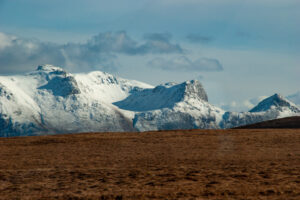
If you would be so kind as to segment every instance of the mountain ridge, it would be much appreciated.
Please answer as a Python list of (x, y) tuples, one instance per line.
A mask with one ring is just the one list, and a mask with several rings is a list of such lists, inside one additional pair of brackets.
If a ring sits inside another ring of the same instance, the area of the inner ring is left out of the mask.
[[(187, 81), (178, 84), (174, 83), (167, 83), (154, 87), (148, 84), (137, 81), (120, 78), (104, 72), (98, 71), (87, 73), (71, 74), (61, 68), (50, 65), (39, 65), (35, 71), (23, 75), (11, 76), (0, 76), (0, 136), (44, 135), (51, 134), (85, 132), (143, 131), (152, 130), (193, 129), (197, 128), (208, 129), (230, 128), (286, 116), (299, 115), (300, 109), (280, 95), (280, 102), (286, 102), (273, 107), (274, 102), (262, 109), (256, 109), (243, 113), (227, 112), (209, 103), (207, 95), (201, 83), (195, 80)], [(263, 101), (257, 106), (261, 107)]]

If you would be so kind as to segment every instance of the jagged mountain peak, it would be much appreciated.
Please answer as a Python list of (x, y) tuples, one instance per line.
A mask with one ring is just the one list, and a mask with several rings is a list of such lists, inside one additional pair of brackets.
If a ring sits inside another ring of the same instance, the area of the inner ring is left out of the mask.
[(71, 76), (71, 74), (66, 72), (63, 68), (48, 64), (43, 64), (45, 65), (41, 65), (37, 66), (36, 70), (31, 72), (26, 75), (29, 76), (34, 76), (36, 79), (40, 79), (41, 83), (44, 80), (48, 81), (54, 77), (59, 76), (63, 77), (70, 76)]
[(203, 100), (207, 102), (208, 100), (207, 94), (202, 85), (198, 80), (188, 80), (190, 81), (186, 81), (179, 84), (174, 82), (170, 82), (156, 86), (153, 90), (153, 92), (163, 91), (167, 89), (172, 88), (180, 93), (182, 98), (180, 99), (183, 100), (185, 99), (183, 98), (195, 98)]
[(193, 81), (187, 81), (180, 84), (171, 83), (163, 84), (159, 85), (154, 88), (138, 90), (134, 92), (124, 100), (113, 103), (120, 108), (128, 110), (137, 111), (146, 111), (159, 109), (166, 108), (172, 108), (177, 103), (191, 100), (192, 99), (198, 101), (203, 101), (207, 102), (207, 95), (200, 82), (191, 80)]
[(188, 98), (194, 98), (203, 100), (207, 102), (208, 102), (208, 98), (207, 94), (202, 85), (198, 80), (191, 80), (183, 83), (185, 87), (185, 97)]
[(276, 93), (276, 94), (273, 95), (261, 101), (259, 104), (249, 111), (250, 112), (263, 112), (272, 109), (280, 109), (284, 107), (289, 108), (291, 111), (296, 112), (300, 112), (300, 110), (295, 104), (291, 102), (287, 99), (281, 95)]

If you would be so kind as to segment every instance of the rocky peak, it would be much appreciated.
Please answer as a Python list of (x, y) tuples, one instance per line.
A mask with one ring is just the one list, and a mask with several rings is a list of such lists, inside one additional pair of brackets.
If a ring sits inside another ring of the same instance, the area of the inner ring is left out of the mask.
[(36, 71), (41, 72), (48, 73), (46, 74), (61, 75), (65, 75), (68, 73), (63, 69), (62, 68), (47, 64), (43, 64), (45, 65), (39, 65), (36, 70)]
[(184, 96), (188, 98), (194, 98), (203, 100), (207, 102), (208, 102), (208, 98), (207, 94), (202, 85), (199, 81), (195, 80), (190, 80), (192, 81), (187, 81), (183, 83), (185, 87), (185, 89)]

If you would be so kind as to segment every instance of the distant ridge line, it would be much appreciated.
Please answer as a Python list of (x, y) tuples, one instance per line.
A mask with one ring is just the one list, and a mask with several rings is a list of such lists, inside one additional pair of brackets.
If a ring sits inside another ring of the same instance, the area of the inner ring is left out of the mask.
[(300, 116), (295, 116), (293, 117), (289, 117), (277, 119), (271, 120), (266, 121), (248, 125), (236, 127), (232, 129), (300, 129)]

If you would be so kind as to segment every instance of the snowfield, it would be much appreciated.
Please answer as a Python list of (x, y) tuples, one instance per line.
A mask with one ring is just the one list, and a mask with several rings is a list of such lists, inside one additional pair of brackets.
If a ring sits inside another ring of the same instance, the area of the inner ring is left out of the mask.
[(4, 137), (13, 136), (38, 135), (63, 133), (92, 132), (142, 131), (153, 130), (188, 129), (213, 129), (228, 128), (287, 116), (300, 115), (300, 108), (280, 95), (276, 94), (264, 100), (249, 112), (241, 113), (227, 112), (209, 103), (206, 92), (199, 81), (193, 80), (178, 84), (174, 83), (163, 84), (156, 87), (140, 82), (121, 78), (99, 71), (87, 73), (74, 74), (68, 73), (61, 68), (50, 65), (41, 65), (33, 72), (20, 76), (0, 76), (0, 136)]

